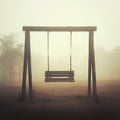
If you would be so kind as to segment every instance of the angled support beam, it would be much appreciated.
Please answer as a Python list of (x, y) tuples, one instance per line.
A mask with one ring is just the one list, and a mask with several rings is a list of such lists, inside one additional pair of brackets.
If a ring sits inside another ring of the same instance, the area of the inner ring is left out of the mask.
[[(91, 58), (92, 72), (93, 86), (93, 96), (96, 96), (97, 94), (96, 80), (96, 74), (95, 63), (95, 59), (94, 46), (94, 40), (93, 39), (95, 38), (92, 37), (91, 40)], [(92, 31), (90, 31), (91, 36), (92, 36), (94, 36), (94, 32)]]
[(29, 86), (29, 95), (31, 99), (33, 95), (32, 90), (32, 75), (31, 62), (31, 54), (30, 41), (30, 33), (29, 31), (27, 35), (28, 43), (28, 72)]
[(96, 96), (97, 95), (96, 82), (96, 75), (95, 64), (95, 60), (94, 45), (94, 31), (89, 31), (89, 61), (88, 76), (88, 96), (91, 96), (91, 76), (92, 74), (92, 79), (93, 87), (92, 85), (93, 89), (93, 96)]
[(89, 31), (89, 49), (88, 53), (89, 51), (88, 56), (88, 96), (91, 96), (91, 43), (92, 33), (91, 35)]
[(30, 32), (29, 31), (25, 31), (25, 41), (24, 56), (23, 71), (22, 87), (22, 99), (24, 100), (26, 96), (26, 83), (27, 69), (28, 67), (28, 73), (29, 87), (29, 96), (32, 97), (32, 78), (31, 63), (31, 57), (30, 42)]

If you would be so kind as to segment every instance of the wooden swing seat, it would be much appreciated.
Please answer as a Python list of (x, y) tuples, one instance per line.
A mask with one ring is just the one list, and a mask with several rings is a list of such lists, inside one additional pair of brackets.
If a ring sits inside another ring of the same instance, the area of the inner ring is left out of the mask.
[(46, 82), (74, 82), (74, 71), (45, 71), (45, 78), (46, 76), (45, 81)]

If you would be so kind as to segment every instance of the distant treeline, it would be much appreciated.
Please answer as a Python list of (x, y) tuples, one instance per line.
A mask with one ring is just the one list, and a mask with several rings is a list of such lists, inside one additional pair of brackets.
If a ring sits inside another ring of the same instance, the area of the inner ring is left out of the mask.
[(97, 78), (100, 79), (115, 80), (113, 79), (119, 80), (120, 78), (120, 47), (117, 47), (115, 48), (111, 51), (106, 51), (105, 49), (101, 48), (97, 48), (96, 51), (96, 62)]
[[(22, 78), (23, 64), (23, 44), (17, 42), (15, 35), (4, 35), (0, 37), (0, 83), (12, 83), (13, 81), (20, 82), (21, 82)], [(101, 80), (105, 79), (110, 80), (116, 79), (116, 80), (120, 79), (120, 47), (116, 47), (111, 51), (107, 51), (103, 48), (97, 48), (95, 49), (96, 69), (97, 80)], [(46, 66), (47, 62), (44, 60), (43, 55), (34, 54), (33, 52), (32, 57), (32, 62), (33, 74), (34, 80), (38, 80), (43, 81), (44, 79), (44, 71), (45, 71), (47, 67)], [(82, 68), (82, 73), (81, 75), (76, 75), (77, 72), (75, 71), (76, 79), (80, 80), (85, 79), (87, 80), (87, 67), (86, 69)], [(81, 64), (81, 63), (76, 62), (72, 64), (77, 64), (75, 70), (80, 70), (79, 69), (78, 66), (82, 67)], [(82, 64), (87, 64), (83, 62), (82, 62)], [(85, 59), (87, 58), (82, 58)], [(80, 76), (80, 79), (79, 77)]]
[(9, 35), (4, 35), (0, 37), (0, 82), (5, 83), (3, 82), (7, 82), (9, 83), (14, 80), (15, 81), (17, 81), (21, 79), (22, 66), (23, 52), (23, 45), (17, 42), (18, 41), (14, 39), (16, 38), (15, 35), (11, 35), (13, 34)]

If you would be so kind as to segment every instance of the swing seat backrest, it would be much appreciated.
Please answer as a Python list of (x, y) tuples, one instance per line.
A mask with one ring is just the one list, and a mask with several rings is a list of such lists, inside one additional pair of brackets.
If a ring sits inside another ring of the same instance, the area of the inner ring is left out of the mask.
[(74, 71), (45, 71), (45, 78), (46, 76), (45, 81), (46, 82), (74, 82)]

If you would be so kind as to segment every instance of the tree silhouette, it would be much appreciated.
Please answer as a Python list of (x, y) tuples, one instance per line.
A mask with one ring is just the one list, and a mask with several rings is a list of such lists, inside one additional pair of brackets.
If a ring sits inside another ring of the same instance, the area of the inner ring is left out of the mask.
[(6, 83), (6, 79), (8, 83), (8, 81), (20, 79), (19, 76), (20, 78), (20, 73), (22, 66), (22, 62), (21, 64), (23, 55), (22, 45), (16, 42), (18, 41), (15, 40), (15, 36), (13, 35), (5, 35), (1, 38), (0, 39), (0, 69), (1, 67), (0, 72), (0, 79), (1, 81), (5, 81)]

